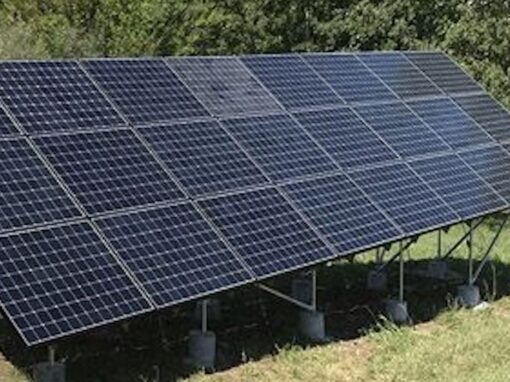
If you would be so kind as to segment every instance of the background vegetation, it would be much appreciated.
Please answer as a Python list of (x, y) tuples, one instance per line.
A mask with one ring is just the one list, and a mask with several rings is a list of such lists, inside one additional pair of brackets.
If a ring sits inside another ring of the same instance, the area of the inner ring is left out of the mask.
[(497, 97), (510, 106), (510, 1), (500, 0), (291, 0), (283, 1), (251, 0), (0, 0), (0, 58), (64, 58), (90, 56), (114, 56), (228, 54), (262, 52), (403, 49), (437, 48), (448, 52), (456, 58)]

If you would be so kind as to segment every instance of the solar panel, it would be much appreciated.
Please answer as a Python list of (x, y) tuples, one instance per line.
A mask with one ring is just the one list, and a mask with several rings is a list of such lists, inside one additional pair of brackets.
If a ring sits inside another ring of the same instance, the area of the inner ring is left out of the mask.
[(493, 142), (489, 135), (482, 129), (457, 105), (449, 98), (443, 98), (439, 99), (433, 99), (410, 102), (408, 104), (423, 120), (453, 148), (461, 148), (472, 145), (485, 144)]
[(122, 120), (109, 103), (83, 71), (76, 62), (67, 61), (35, 62), (0, 62), (0, 98), (26, 131), (32, 133), (62, 130), (89, 129), (122, 125)]
[(35, 152), (29, 145), (25, 138), (18, 138), (14, 139), (0, 139), (0, 231), (30, 226), (35, 224), (48, 223), (80, 216), (80, 212), (44, 165)]
[(501, 141), (510, 139), (510, 116), (507, 111), (490, 96), (486, 94), (479, 95), (477, 95), (458, 97), (453, 99), (463, 108), (465, 112), (487, 131), (491, 136), (497, 140)]
[(244, 188), (256, 185), (267, 183), (266, 179), (258, 168), (242, 151), (217, 122), (213, 121), (171, 125), (163, 125), (144, 128), (139, 130), (144, 137), (154, 148), (158, 154), (172, 171), (190, 194), (198, 195)]
[(296, 122), (287, 115), (269, 115), (262, 116), (232, 119), (222, 121), (233, 135), (246, 149), (254, 160), (258, 162), (268, 176), (276, 181), (300, 176), (313, 175), (320, 173), (333, 171), (337, 169), (334, 163), (329, 159)]
[(510, 202), (510, 156), (505, 150), (498, 146), (491, 146), (493, 147), (480, 148), (459, 153), (460, 156), (487, 182), (501, 195), (504, 197), (507, 202)]
[(178, 58), (169, 60), (170, 64), (213, 115), (224, 116), (276, 111), (281, 109), (271, 96), (256, 80), (238, 58), (217, 57), (215, 58)]
[(313, 70), (297, 55), (254, 55), (242, 57), (242, 60), (245, 64), (272, 94), (288, 109), (307, 108), (317, 106), (336, 105), (344, 103)]
[(258, 278), (263, 278), (309, 265), (329, 259), (335, 256), (277, 190), (273, 188), (267, 188), (200, 201), (200, 204)]
[(303, 112), (294, 115), (301, 124), (342, 167), (347, 168), (377, 163), (390, 160), (397, 159), (397, 155), (349, 108), (337, 108), (337, 109)]
[(15, 134), (19, 134), (19, 132), (11, 120), (2, 108), (0, 108), (0, 136), (3, 136)]
[(504, 209), (508, 204), (502, 199), (472, 170), (455, 154), (448, 154), (450, 155), (437, 156), (426, 159), (414, 161), (410, 163), (411, 167), (435, 190), (462, 219), (470, 219)]
[(82, 330), (111, 322), (150, 310), (151, 306), (104, 245), (88, 223), (83, 222), (70, 225), (0, 236), (0, 299), (3, 309), (22, 336), (26, 344), (32, 345), (74, 333)]
[(385, 210), (388, 214), (403, 230), (405, 234), (410, 235), (420, 233), (440, 227), (451, 225), (459, 220), (457, 215), (428, 187), (406, 164), (398, 163), (354, 172), (350, 174), (356, 183), (379, 205)]
[(333, 176), (286, 184), (283, 189), (321, 232), (335, 247), (340, 254), (348, 254), (375, 246), (380, 243), (394, 241), (400, 236), (399, 229), (391, 222), (385, 216), (345, 175), (338, 174)]
[(440, 88), (449, 94), (467, 92), (479, 92), (484, 90), (471, 78), (454, 62), (445, 54), (441, 52), (408, 52), (404, 54), (418, 67)]
[(341, 97), (348, 102), (367, 102), (385, 100), (396, 100), (396, 96), (371, 72), (365, 66), (356, 56), (349, 54), (306, 54), (302, 56), (307, 63), (312, 66)]
[(198, 101), (170, 69), (163, 60), (151, 59), (127, 59), (123, 60), (106, 60), (84, 61), (83, 65), (92, 76), (96, 80), (131, 123), (135, 125), (183, 119), (189, 119), (208, 116), (208, 114)]
[(438, 136), (406, 107), (404, 103), (398, 102), (399, 103), (379, 104), (360, 106), (356, 108), (364, 120), (397, 152), (404, 157), (408, 157), (436, 152), (445, 151), (449, 148)]
[(399, 53), (369, 53), (365, 54), (358, 54), (358, 57), (384, 81), (388, 84), (393, 91), (403, 98), (421, 97), (437, 95), (442, 95), (441, 91), (424, 75), (414, 66), (407, 60), (405, 56)]
[(123, 260), (159, 307), (163, 307), (206, 294), (210, 294), (226, 288), (251, 281), (252, 277), (243, 265), (226, 246), (191, 204), (187, 203), (112, 216), (98, 220), (97, 222)]
[(59, 135), (51, 135), (36, 137), (35, 141), (70, 188), (89, 213), (100, 213), (125, 208), (178, 199), (184, 197), (177, 187), (146, 149), (142, 145), (130, 130), (113, 130)]

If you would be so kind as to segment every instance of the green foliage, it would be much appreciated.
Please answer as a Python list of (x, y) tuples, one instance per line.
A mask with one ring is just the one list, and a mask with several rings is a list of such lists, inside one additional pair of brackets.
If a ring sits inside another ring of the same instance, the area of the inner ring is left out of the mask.
[(118, 56), (218, 54), (231, 54), (251, 52), (286, 52), (290, 51), (412, 49), (437, 48), (448, 52), (458, 59), (475, 78), (481, 81), (498, 97), (510, 106), (510, 18), (510, 2), (502, 0), (290, 0), (286, 2), (263, 0), (0, 0), (0, 58), (59, 58), (91, 56)]

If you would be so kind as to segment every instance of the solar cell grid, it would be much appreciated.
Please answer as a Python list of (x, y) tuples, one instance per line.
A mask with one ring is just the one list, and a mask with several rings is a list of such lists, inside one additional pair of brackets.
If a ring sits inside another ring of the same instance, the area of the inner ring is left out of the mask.
[(401, 235), (399, 229), (391, 222), (384, 215), (345, 175), (336, 175), (334, 176), (321, 178), (286, 184), (284, 190), (320, 231), (335, 247), (340, 254), (348, 254), (374, 246), (379, 243), (393, 241)]
[(244, 63), (273, 95), (288, 109), (307, 108), (317, 106), (336, 105), (344, 103), (313, 70), (297, 55), (254, 55), (242, 57)]
[(348, 102), (367, 102), (385, 100), (397, 100), (396, 96), (372, 73), (371, 73), (355, 55), (351, 54), (304, 54), (303, 57), (306, 62), (311, 65), (341, 97)]
[(455, 154), (438, 156), (411, 162), (410, 165), (448, 204), (463, 219), (470, 219), (499, 210), (504, 209), (508, 204), (502, 199), (473, 171)]
[(317, 174), (323, 172), (331, 172), (337, 169), (335, 165), (294, 120), (286, 115), (268, 115), (262, 116), (231, 119), (221, 121), (232, 134), (246, 149), (252, 158), (257, 161), (269, 177), (277, 181), (290, 178)]
[(356, 109), (367, 123), (397, 152), (404, 157), (409, 157), (437, 152), (445, 151), (451, 149), (436, 134), (408, 109), (404, 103), (400, 102), (396, 103), (380, 104), (358, 106)]
[(211, 121), (173, 125), (163, 125), (144, 128), (139, 130), (144, 137), (154, 148), (158, 154), (177, 177), (183, 186), (194, 196), (248, 187), (268, 182), (260, 171), (249, 159), (216, 121)]
[(335, 256), (278, 191), (273, 188), (267, 188), (200, 201), (200, 204), (215, 224), (222, 232), (258, 278), (263, 278), (309, 265), (317, 262), (324, 261)]
[(155, 59), (133, 59), (129, 60), (106, 60), (84, 61), (83, 64), (86, 69), (99, 84), (127, 118), (135, 125), (195, 118), (208, 116), (208, 114), (198, 101), (177, 77), (168, 67), (163, 60)]
[(176, 200), (185, 197), (152, 156), (130, 130), (111, 130), (94, 132), (59, 135), (49, 135), (36, 137), (35, 141), (44, 153), (56, 170), (89, 213), (93, 214), (106, 212), (124, 208), (141, 206), (153, 203)]
[(385, 161), (397, 159), (397, 155), (387, 147), (385, 143), (349, 108), (338, 108), (336, 109), (304, 112), (295, 114), (295, 116), (300, 123), (343, 168), (349, 168), (358, 166), (374, 164)]
[(404, 54), (417, 66), (439, 87), (444, 91), (451, 94), (455, 93), (470, 92), (480, 92), (484, 90), (445, 54), (441, 52), (408, 52)]
[(171, 66), (212, 114), (222, 116), (277, 111), (281, 109), (271, 96), (256, 80), (249, 72), (239, 59), (226, 57), (218, 57), (214, 58), (178, 58), (169, 60)]
[(112, 256), (88, 223), (78, 223), (70, 225), (48, 228), (4, 236), (0, 236), (0, 301), (4, 310), (23, 337), (26, 344), (31, 345), (46, 341), (150, 310), (150, 304)]
[(106, 217), (97, 221), (99, 225), (119, 254), (159, 307), (163, 307), (195, 297), (213, 292), (242, 283), (248, 283), (252, 278), (248, 271), (220, 239), (212, 229), (190, 203)]
[(2, 108), (0, 106), (0, 136), (10, 135), (19, 133), (15, 126), (11, 120)]
[(443, 98), (439, 99), (433, 99), (410, 102), (408, 104), (423, 120), (451, 146), (458, 149), (472, 145), (485, 144), (493, 142), (487, 133), (483, 130), (457, 105), (450, 98)]
[(30, 226), (37, 224), (48, 223), (80, 216), (80, 212), (57, 182), (31, 147), (25, 138), (0, 139), (0, 231)]
[(489, 133), (496, 140), (502, 141), (510, 139), (510, 116), (506, 110), (500, 105), (488, 94), (480, 94), (482, 95), (463, 96), (455, 97), (454, 100), (461, 106), (463, 110)]
[(441, 91), (434, 84), (406, 59), (406, 57), (400, 53), (369, 53), (365, 54), (358, 54), (358, 57), (384, 81), (396, 93), (402, 98), (423, 97), (437, 95), (442, 95)]
[(375, 202), (385, 210), (388, 214), (403, 230), (405, 234), (411, 235), (454, 223), (459, 220), (457, 216), (413, 171), (406, 164), (399, 163), (358, 171), (350, 173), (354, 180)]
[(26, 131), (30, 133), (47, 132), (63, 130), (87, 129), (118, 126), (123, 124), (122, 120), (109, 103), (83, 71), (77, 63), (72, 61), (39, 61), (35, 62), (0, 62), (0, 98)]

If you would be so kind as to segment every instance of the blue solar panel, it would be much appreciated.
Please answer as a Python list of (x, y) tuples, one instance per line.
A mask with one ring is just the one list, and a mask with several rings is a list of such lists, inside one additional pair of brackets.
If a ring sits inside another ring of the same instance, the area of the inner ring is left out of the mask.
[(107, 60), (87, 61), (83, 63), (86, 69), (99, 84), (127, 118), (134, 124), (146, 124), (156, 122), (195, 118), (208, 116), (208, 114), (198, 101), (170, 69), (163, 60), (131, 59), (133, 60)]
[(169, 60), (170, 64), (213, 115), (224, 116), (276, 111), (282, 110), (271, 96), (256, 80), (238, 58), (217, 57), (215, 58), (178, 58)]
[(89, 213), (100, 213), (125, 208), (178, 199), (184, 197), (177, 187), (146, 149), (142, 145), (130, 130), (113, 130), (85, 133), (41, 136), (34, 139), (60, 175)]
[(408, 104), (421, 118), (453, 148), (461, 148), (472, 145), (485, 144), (493, 142), (489, 135), (482, 129), (456, 104), (449, 98), (443, 98), (439, 99), (433, 99), (410, 102)]
[(440, 90), (408, 60), (405, 56), (400, 53), (369, 53), (367, 54), (359, 54), (358, 57), (384, 81), (388, 84), (393, 91), (403, 98), (422, 97), (442, 94)]
[(253, 56), (246, 56), (241, 59), (246, 65), (272, 94), (288, 109), (307, 108), (318, 106), (334, 105), (343, 104), (343, 102), (328, 86), (303, 60), (299, 55), (277, 55), (271, 56), (255, 55)]
[(285, 199), (275, 188), (268, 188), (201, 201), (200, 204), (258, 278), (263, 278), (330, 259), (335, 256)]
[(510, 138), (510, 116), (508, 112), (490, 96), (486, 94), (479, 95), (476, 95), (460, 97), (455, 97), (454, 100), (462, 107), (464, 111), (480, 125), (495, 139), (500, 141), (509, 140)]
[(150, 310), (151, 306), (134, 283), (129, 278), (88, 223), (77, 223), (71, 225), (49, 228), (33, 231), (0, 236), (0, 300), (3, 309), (22, 336), (26, 344), (31, 345), (68, 335), (82, 330), (111, 322)]
[(468, 92), (480, 92), (484, 90), (471, 78), (454, 62), (445, 54), (441, 52), (409, 52), (404, 54), (418, 67), (439, 87), (444, 91), (450, 94)]
[(301, 124), (342, 167), (347, 168), (363, 165), (368, 165), (390, 160), (397, 159), (397, 155), (349, 108), (339, 108), (326, 110), (305, 112), (295, 114), (295, 116)]
[(337, 169), (335, 165), (321, 149), (314, 143), (300, 126), (292, 119), (285, 115), (269, 115), (265, 116), (231, 119), (222, 121), (237, 140), (246, 148), (249, 153), (260, 165), (268, 176), (276, 181), (280, 180), (309, 175), (315, 175), (319, 173), (335, 171)]
[(438, 136), (406, 107), (404, 103), (400, 102), (396, 103), (359, 106), (356, 109), (367, 123), (397, 152), (404, 157), (407, 157), (449, 150), (449, 146), (444, 143)]
[(18, 134), (19, 132), (11, 120), (2, 108), (0, 108), (0, 136), (10, 135), (14, 134)]
[(26, 131), (33, 133), (48, 131), (86, 129), (116, 126), (121, 125), (123, 121), (110, 104), (81, 69), (77, 63), (70, 61), (60, 61), (44, 62), (0, 62), (0, 98)]
[(405, 234), (410, 235), (427, 231), (436, 228), (450, 225), (458, 221), (458, 217), (453, 210), (441, 200), (439, 196), (410, 169), (407, 165), (399, 163), (354, 172), (351, 174), (355, 182), (379, 205), (385, 210), (388, 214), (403, 230)]
[(473, 150), (462, 152), (459, 155), (502, 196), (510, 203), (510, 155), (503, 149), (499, 146), (493, 146), (491, 147), (481, 148)]
[(80, 212), (56, 181), (24, 137), (15, 139), (0, 139), (0, 231), (56, 221), (80, 216)]
[(320, 231), (335, 247), (340, 254), (348, 254), (372, 247), (385, 242), (395, 241), (400, 235), (399, 229), (391, 222), (385, 216), (344, 174), (285, 184), (284, 190)]
[(198, 195), (249, 187), (267, 182), (261, 171), (256, 166), (242, 151), (217, 122), (211, 121), (172, 125), (164, 125), (144, 128), (139, 130), (142, 134), (177, 177), (190, 194)]
[(411, 167), (437, 192), (460, 217), (466, 220), (501, 210), (507, 207), (507, 203), (496, 194), (489, 185), (472, 170), (455, 154), (448, 154), (450, 155), (437, 156), (425, 159), (414, 161), (410, 163)]
[(365, 66), (355, 55), (349, 54), (307, 54), (302, 56), (307, 63), (311, 65), (343, 99), (349, 102), (365, 102), (385, 100), (396, 100), (396, 96), (371, 72)]
[(107, 217), (97, 221), (99, 225), (123, 260), (159, 307), (163, 307), (206, 294), (210, 294), (223, 289), (251, 281), (252, 277), (244, 266), (226, 246), (191, 204), (188, 203)]

